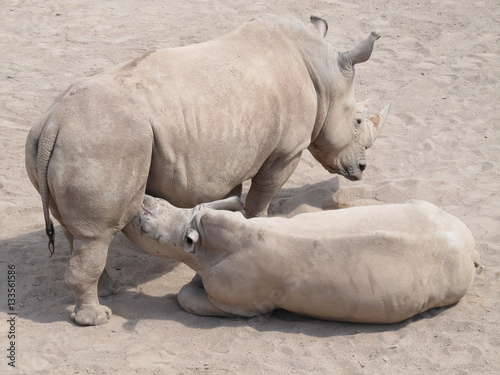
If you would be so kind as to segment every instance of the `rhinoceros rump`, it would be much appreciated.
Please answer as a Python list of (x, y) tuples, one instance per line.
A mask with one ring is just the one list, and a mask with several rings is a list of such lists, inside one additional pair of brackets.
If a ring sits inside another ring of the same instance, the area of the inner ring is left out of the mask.
[(312, 17), (310, 25), (287, 17), (265, 16), (248, 22), (233, 32), (214, 40), (195, 45), (151, 51), (133, 60), (77, 82), (60, 95), (38, 123), (30, 131), (26, 145), (26, 167), (30, 179), (41, 195), (50, 247), (53, 252), (53, 228), (48, 211), (60, 222), (71, 247), (71, 259), (64, 278), (77, 299), (72, 317), (80, 325), (104, 324), (112, 312), (98, 302), (97, 284), (101, 295), (108, 294), (116, 289), (104, 268), (109, 244), (114, 236), (129, 222), (139, 209), (145, 193), (165, 199), (179, 207), (190, 207), (240, 192), (242, 181), (253, 180), (245, 202), (247, 217), (266, 215), (270, 201), (294, 170), (304, 149), (308, 148), (327, 170), (353, 180), (360, 179), (366, 165), (365, 149), (370, 146), (385, 121), (388, 109), (371, 118), (365, 118), (356, 104), (353, 93), (354, 65), (368, 59), (378, 36), (374, 33), (358, 46), (347, 52), (336, 51), (323, 38), (327, 29), (326, 21)]
[(185, 263), (198, 273), (192, 282), (183, 287), (178, 295), (179, 304), (187, 311), (199, 315), (252, 317), (281, 308), (297, 313), (322, 319), (369, 323), (395, 323), (432, 308), (450, 305), (458, 301), (464, 296), (474, 277), (479, 258), (471, 232), (461, 221), (428, 202), (412, 201), (405, 204), (378, 205), (302, 214), (290, 218), (259, 218), (245, 219), (240, 213), (214, 210), (209, 208), (238, 209), (230, 199), (218, 202), (213, 206), (198, 206), (191, 210), (175, 208), (166, 201), (146, 196), (143, 207), (127, 227), (139, 240), (156, 242), (149, 246), (156, 255), (169, 256)]

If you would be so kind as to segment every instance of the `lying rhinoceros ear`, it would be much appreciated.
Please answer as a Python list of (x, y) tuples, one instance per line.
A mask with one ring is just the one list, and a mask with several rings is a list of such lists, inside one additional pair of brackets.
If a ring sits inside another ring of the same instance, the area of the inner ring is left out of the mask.
[(370, 57), (373, 50), (374, 42), (380, 38), (379, 34), (375, 32), (372, 32), (369, 37), (352, 49), (346, 52), (350, 59), (352, 64), (353, 65), (367, 61)]
[(328, 29), (328, 25), (326, 21), (318, 17), (312, 15), (311, 14), (310, 19), (311, 22), (322, 36), (323, 38), (326, 36)]
[(186, 232), (184, 239), (184, 251), (187, 253), (194, 253), (195, 251), (196, 245), (199, 240), (199, 234), (196, 230), (192, 229), (188, 229)]

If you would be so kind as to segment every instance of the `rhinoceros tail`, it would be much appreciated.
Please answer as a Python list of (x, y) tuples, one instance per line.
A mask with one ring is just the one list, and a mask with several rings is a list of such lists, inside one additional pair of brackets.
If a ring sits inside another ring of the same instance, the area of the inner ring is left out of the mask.
[(49, 217), (49, 223), (46, 222), (46, 233), (49, 238), (49, 240), (48, 247), (51, 255), (49, 256), (52, 257), (54, 253), (54, 238), (55, 240), (54, 227), (52, 222)]
[(49, 238), (48, 246), (51, 258), (54, 253), (54, 240), (55, 236), (53, 223), (50, 217), (49, 207), (50, 203), (50, 194), (47, 175), (49, 162), (57, 137), (58, 130), (54, 123), (49, 118), (40, 136), (38, 145), (37, 158), (37, 171), (39, 188), (39, 192), (41, 196), (46, 229), (46, 233)]

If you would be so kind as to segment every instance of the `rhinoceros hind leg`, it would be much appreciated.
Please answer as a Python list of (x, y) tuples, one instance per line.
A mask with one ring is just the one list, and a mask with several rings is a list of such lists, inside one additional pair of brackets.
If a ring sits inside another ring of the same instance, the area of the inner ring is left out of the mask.
[(99, 279), (98, 286), (98, 293), (99, 297), (106, 297), (115, 294), (120, 293), (123, 289), (123, 284), (118, 281), (110, 276), (106, 267)]
[(235, 317), (235, 315), (226, 312), (218, 308), (211, 303), (201, 281), (201, 277), (197, 274), (192, 280), (192, 281), (182, 287), (177, 296), (178, 302), (182, 309), (189, 313), (201, 316)]
[(72, 291), (76, 298), (76, 305), (71, 317), (77, 324), (84, 325), (98, 325), (106, 323), (111, 316), (111, 310), (104, 306), (100, 305), (97, 294), (97, 285), (105, 266), (108, 248), (111, 241), (112, 235), (107, 238), (95, 238), (91, 239), (81, 238), (75, 238), (73, 241), (73, 248), (70, 260), (65, 275), (65, 281)]
[[(122, 284), (110, 276), (106, 268), (105, 268), (99, 280), (98, 285), (98, 294), (100, 297), (104, 297), (119, 293), (123, 290)], [(74, 252), (73, 251), (73, 243), (74, 237), (64, 225), (61, 225), (64, 234), (68, 241), (70, 248), (70, 253)]]

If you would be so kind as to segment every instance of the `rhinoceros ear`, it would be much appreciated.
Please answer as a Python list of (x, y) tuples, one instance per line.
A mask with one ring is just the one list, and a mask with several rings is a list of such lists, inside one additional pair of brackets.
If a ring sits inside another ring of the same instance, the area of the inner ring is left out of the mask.
[(184, 251), (187, 253), (194, 253), (195, 251), (196, 245), (199, 240), (199, 234), (196, 230), (192, 229), (188, 229), (185, 235), (184, 240)]
[(352, 65), (353, 65), (367, 61), (370, 57), (373, 50), (374, 42), (380, 38), (379, 34), (375, 32), (372, 32), (369, 37), (352, 49), (346, 52), (349, 58)]
[(310, 19), (311, 22), (322, 36), (323, 38), (326, 36), (328, 29), (328, 25), (326, 21), (318, 17), (312, 15), (311, 14)]

